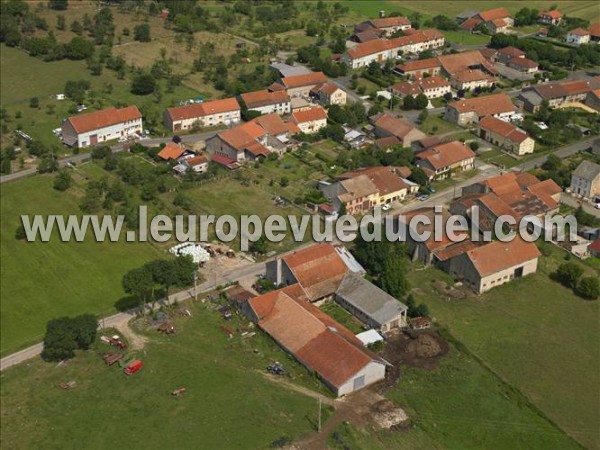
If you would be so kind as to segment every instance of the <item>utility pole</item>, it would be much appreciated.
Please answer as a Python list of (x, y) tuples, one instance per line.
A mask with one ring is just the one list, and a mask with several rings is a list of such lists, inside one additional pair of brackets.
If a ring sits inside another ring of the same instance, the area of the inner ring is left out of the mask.
[(198, 275), (197, 271), (198, 270), (194, 271), (194, 300), (197, 301), (197, 283)]
[(322, 403), (320, 397), (318, 400), (318, 431), (320, 434), (321, 430), (321, 420), (322, 422), (321, 411)]

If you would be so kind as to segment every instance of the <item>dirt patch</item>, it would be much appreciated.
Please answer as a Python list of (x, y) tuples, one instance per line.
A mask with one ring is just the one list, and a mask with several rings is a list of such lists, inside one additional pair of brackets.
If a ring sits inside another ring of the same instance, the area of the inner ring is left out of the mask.
[(449, 344), (434, 330), (429, 330), (406, 332), (398, 332), (389, 336), (383, 351), (382, 357), (393, 365), (387, 369), (386, 379), (376, 385), (377, 391), (383, 394), (391, 387), (397, 384), (401, 376), (401, 366), (403, 365), (428, 370), (434, 370), (438, 365), (440, 360), (449, 353)]
[(388, 429), (400, 426), (407, 423), (409, 418), (402, 408), (398, 407), (395, 403), (388, 399), (384, 399), (374, 405), (372, 409), (372, 417), (375, 424), (381, 428)]
[(443, 297), (449, 300), (460, 300), (464, 299), (473, 298), (474, 294), (460, 283), (458, 283), (458, 286), (452, 286), (442, 281), (437, 280), (432, 283), (433, 290)]

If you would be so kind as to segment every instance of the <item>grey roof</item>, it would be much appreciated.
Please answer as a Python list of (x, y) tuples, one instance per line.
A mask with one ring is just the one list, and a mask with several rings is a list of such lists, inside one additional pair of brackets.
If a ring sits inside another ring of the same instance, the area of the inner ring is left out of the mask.
[(533, 105), (539, 105), (542, 103), (543, 99), (536, 91), (532, 90), (527, 90), (520, 93), (519, 97)]
[(457, 19), (465, 20), (470, 18), (478, 14), (478, 11), (474, 10), (466, 10), (464, 11), (463, 11), (456, 16)]
[(380, 325), (395, 319), (407, 309), (405, 305), (370, 282), (358, 275), (350, 272), (346, 274), (336, 292), (336, 296), (341, 298), (362, 312)]
[(276, 63), (270, 63), (270, 67), (280, 73), (282, 77), (287, 77), (306, 74), (313, 72), (305, 66), (294, 66), (283, 63), (274, 62)]
[(584, 160), (580, 164), (573, 173), (573, 175), (586, 180), (591, 181), (600, 175), (600, 165), (594, 163), (590, 161)]

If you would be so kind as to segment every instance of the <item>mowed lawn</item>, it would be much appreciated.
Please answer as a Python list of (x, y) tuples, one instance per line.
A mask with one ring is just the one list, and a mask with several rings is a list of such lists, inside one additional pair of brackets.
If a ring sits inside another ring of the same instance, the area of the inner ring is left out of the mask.
[[(170, 336), (159, 335), (153, 328), (147, 332), (148, 342), (143, 350), (129, 354), (142, 359), (144, 366), (141, 371), (128, 378), (118, 366), (106, 367), (99, 355), (110, 347), (98, 341), (91, 351), (80, 353), (67, 364), (59, 366), (36, 359), (26, 365), (20, 365), (3, 372), (1, 389), (2, 447), (14, 449), (47, 448), (74, 449), (83, 446), (90, 449), (245, 449), (268, 448), (272, 442), (283, 437), (294, 438), (313, 432), (317, 417), (317, 401), (283, 387), (263, 377), (266, 365), (279, 360), (293, 377), (289, 380), (323, 393), (322, 385), (301, 366), (292, 360), (267, 336), (259, 332), (251, 337), (241, 337), (239, 332), (231, 339), (219, 328), (225, 323), (218, 312), (199, 305), (189, 306), (194, 317), (174, 319), (177, 334)], [(72, 381), (77, 383), (74, 389), (66, 391), (59, 388), (60, 381)], [(180, 397), (172, 397), (170, 392), (183, 387), (188, 390)], [(233, 329), (245, 325), (237, 319), (225, 324)]]
[[(417, 288), (415, 294), (417, 302), (425, 301), (435, 319), (506, 382), (520, 391), (551, 420), (586, 448), (600, 448), (599, 426), (600, 380), (598, 357), (600, 349), (599, 301), (583, 301), (567, 289), (549, 279), (548, 275), (562, 262), (563, 252), (557, 248), (548, 246), (552, 256), (540, 258), (540, 266), (536, 274), (494, 289), (480, 297), (464, 300), (448, 300), (434, 290), (431, 281), (441, 279), (452, 282), (445, 274), (435, 269), (411, 272), (411, 285)], [(599, 274), (594, 269), (587, 267), (588, 275)]]
[(61, 193), (52, 188), (53, 176), (36, 176), (17, 181), (2, 184), (1, 199), (1, 236), (0, 240), (1, 262), (1, 354), (5, 355), (42, 339), (47, 321), (59, 316), (80, 314), (85, 312), (107, 314), (116, 312), (114, 304), (125, 295), (121, 286), (121, 278), (125, 272), (162, 255), (149, 244), (139, 243), (98, 243), (89, 238), (82, 242), (62, 243), (57, 238), (57, 233), (48, 243), (19, 241), (14, 238), (22, 214), (81, 214), (76, 197), (69, 192)]

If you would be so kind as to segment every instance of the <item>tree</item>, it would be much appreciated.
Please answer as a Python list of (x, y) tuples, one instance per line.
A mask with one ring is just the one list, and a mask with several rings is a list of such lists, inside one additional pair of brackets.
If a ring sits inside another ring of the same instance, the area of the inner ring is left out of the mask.
[(416, 167), (412, 172), (410, 176), (409, 177), (410, 180), (417, 184), (421, 186), (424, 186), (428, 184), (429, 180), (427, 176), (423, 170), (419, 167)]
[(94, 51), (94, 44), (90, 41), (81, 37), (77, 36), (73, 37), (69, 43), (65, 45), (65, 54), (68, 59), (79, 60), (86, 59), (93, 55)]
[(403, 102), (403, 109), (408, 110), (416, 109), (415, 108), (415, 99), (412, 95), (408, 95), (404, 97)]
[(141, 23), (143, 24), (136, 25), (134, 28), (134, 38), (136, 41), (143, 42), (151, 42), (150, 27), (148, 23)]
[(416, 109), (423, 110), (428, 106), (429, 102), (428, 98), (423, 94), (421, 93), (416, 96), (414, 102), (414, 108)]
[(417, 119), (417, 123), (420, 124), (422, 124), (427, 120), (428, 116), (429, 115), (427, 110), (425, 109), (423, 109), (419, 115)]
[(578, 264), (574, 262), (567, 262), (560, 265), (555, 274), (556, 279), (562, 284), (567, 287), (574, 289), (577, 287), (577, 282), (584, 272), (583, 268)]
[[(163, 260), (156, 260), (149, 263), (145, 266), (152, 275), (153, 281), (158, 284), (164, 286), (166, 299), (169, 300), (169, 288), (178, 282), (177, 278), (174, 261), (161, 259)], [(154, 289), (152, 289), (152, 300), (154, 300)]]
[(405, 267), (403, 263), (403, 256), (394, 253), (388, 255), (383, 264), (383, 269), (379, 278), (379, 286), (390, 295), (398, 299), (403, 297), (409, 288)]
[(95, 339), (98, 325), (95, 315), (89, 314), (84, 314), (74, 317), (63, 317), (49, 321), (44, 339), (44, 346), (41, 357), (47, 361), (58, 361), (72, 358), (76, 349), (88, 350)]
[(52, 0), (48, 1), (48, 6), (50, 9), (57, 10), (66, 10), (68, 7), (68, 0)]
[(21, 222), (20, 224), (15, 231), (15, 239), (19, 240), (23, 240), (27, 238), (27, 236), (25, 228), (23, 224)]
[(281, 187), (287, 187), (289, 184), (289, 180), (286, 176), (281, 177), (281, 178), (279, 183)]
[(37, 97), (32, 97), (30, 100), (29, 105), (31, 108), (35, 108), (35, 109), (39, 108), (39, 98)]
[(144, 314), (147, 294), (152, 288), (154, 283), (152, 274), (145, 265), (144, 267), (133, 269), (125, 274), (122, 279), (122, 285), (125, 292), (138, 298), (141, 313)]
[(154, 92), (157, 86), (155, 78), (151, 74), (147, 73), (141, 73), (133, 78), (131, 89), (131, 93), (138, 95), (148, 95)]
[(71, 25), (70, 30), (77, 35), (81, 35), (83, 31), (83, 27), (79, 21), (75, 20), (71, 23)]
[(249, 251), (253, 253), (260, 254), (266, 254), (268, 250), (268, 241), (264, 235), (262, 235), (257, 241), (253, 242), (250, 243), (249, 247)]
[(600, 295), (600, 286), (599, 281), (597, 277), (590, 276), (582, 278), (575, 290), (576, 294), (585, 299), (593, 300), (597, 299)]
[(55, 190), (61, 191), (65, 191), (71, 186), (72, 182), (72, 178), (69, 170), (64, 168), (59, 170), (54, 180), (53, 186)]

